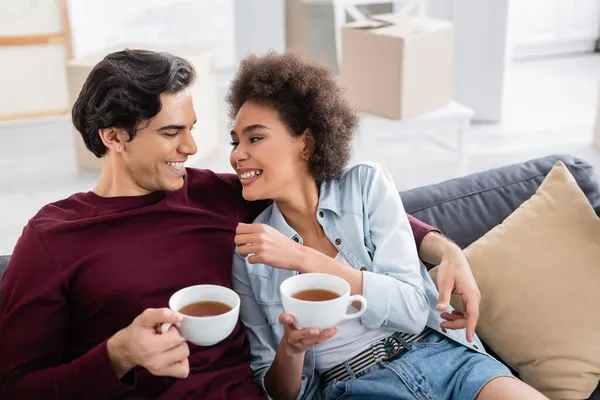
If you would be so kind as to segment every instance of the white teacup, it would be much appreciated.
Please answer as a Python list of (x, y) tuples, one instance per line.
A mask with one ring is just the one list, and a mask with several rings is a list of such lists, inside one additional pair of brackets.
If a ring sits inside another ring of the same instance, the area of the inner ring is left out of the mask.
[[(240, 304), (240, 297), (232, 290), (223, 286), (211, 285), (197, 285), (184, 288), (178, 291), (172, 295), (169, 301), (169, 307), (170, 309), (183, 315), (183, 320), (176, 325), (180, 333), (185, 340), (200, 346), (210, 346), (218, 343), (228, 337), (234, 329), (238, 320)], [(211, 316), (204, 316), (200, 317), (187, 315), (180, 312), (183, 307), (195, 303), (204, 301), (219, 302), (230, 306), (231, 310), (219, 315)], [(160, 330), (164, 333), (173, 325), (169, 323), (163, 323)]]
[[(283, 309), (294, 317), (294, 322), (297, 327), (306, 328), (328, 329), (337, 325), (342, 321), (360, 317), (367, 309), (367, 300), (361, 295), (350, 296), (350, 285), (343, 279), (333, 275), (318, 273), (309, 273), (296, 275), (285, 280), (280, 287)], [(312, 289), (322, 289), (337, 293), (339, 297), (331, 300), (319, 301), (311, 301), (301, 300), (291, 297), (300, 292)], [(358, 312), (347, 314), (348, 308), (355, 301), (361, 302), (361, 308)]]

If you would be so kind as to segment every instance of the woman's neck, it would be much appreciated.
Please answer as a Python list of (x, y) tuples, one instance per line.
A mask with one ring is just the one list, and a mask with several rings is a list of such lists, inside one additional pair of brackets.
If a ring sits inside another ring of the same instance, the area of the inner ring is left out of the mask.
[(275, 202), (285, 218), (287, 223), (301, 236), (304, 236), (316, 233), (320, 233), (322, 229), (316, 217), (319, 200), (319, 191), (317, 183), (311, 179), (304, 184), (299, 185), (297, 189), (289, 191), (285, 198), (275, 199)]

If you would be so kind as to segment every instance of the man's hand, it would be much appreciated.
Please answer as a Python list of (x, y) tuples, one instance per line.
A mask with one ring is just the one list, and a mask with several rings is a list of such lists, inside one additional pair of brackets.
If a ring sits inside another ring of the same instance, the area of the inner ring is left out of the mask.
[(468, 342), (472, 342), (479, 315), (479, 305), (481, 298), (481, 294), (471, 271), (468, 261), (463, 252), (458, 246), (453, 245), (455, 251), (449, 250), (444, 252), (437, 273), (437, 284), (439, 292), (438, 303), (436, 307), (437, 311), (442, 311), (448, 308), (450, 302), (451, 294), (461, 294), (464, 312), (454, 310), (451, 314), (446, 312), (441, 315), (446, 321), (441, 324), (441, 328), (454, 329), (461, 329), (466, 328), (466, 334)]
[(439, 290), (438, 304), (435, 309), (442, 311), (447, 309), (450, 302), (451, 294), (461, 294), (464, 312), (442, 313), (441, 317), (447, 320), (440, 325), (448, 329), (466, 329), (467, 341), (472, 342), (479, 315), (479, 305), (481, 298), (481, 294), (471, 271), (468, 261), (463, 252), (457, 245), (437, 232), (429, 232), (422, 240), (418, 250), (422, 260), (431, 264), (438, 265), (436, 282)]
[(302, 246), (292, 240), (270, 226), (263, 224), (246, 224), (240, 223), (236, 230), (235, 243), (238, 247), (238, 253), (244, 257), (251, 255), (247, 260), (251, 263), (259, 263), (266, 264), (272, 267), (280, 269), (297, 270), (301, 257)]
[(179, 378), (186, 378), (189, 374), (189, 347), (174, 326), (165, 334), (160, 334), (160, 324), (165, 323), (175, 324), (181, 322), (182, 316), (165, 307), (160, 309), (147, 309), (140, 315), (127, 327), (118, 332), (108, 340), (107, 345), (108, 355), (117, 375), (121, 378), (134, 367), (142, 366), (155, 376), (167, 376)]

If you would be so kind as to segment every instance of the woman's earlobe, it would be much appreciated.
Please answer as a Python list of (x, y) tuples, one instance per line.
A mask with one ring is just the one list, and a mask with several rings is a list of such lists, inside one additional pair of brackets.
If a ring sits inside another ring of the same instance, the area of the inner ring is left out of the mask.
[(315, 145), (315, 141), (311, 131), (307, 128), (303, 133), (303, 135), (304, 147), (302, 151), (301, 156), (304, 161), (308, 161), (310, 157), (314, 150)]

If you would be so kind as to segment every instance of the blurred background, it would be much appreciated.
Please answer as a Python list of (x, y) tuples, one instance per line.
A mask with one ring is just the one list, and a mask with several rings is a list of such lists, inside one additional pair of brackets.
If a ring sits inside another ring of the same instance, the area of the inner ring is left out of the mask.
[(199, 151), (188, 165), (231, 173), (228, 163), (230, 122), (226, 116), (224, 95), (240, 60), (248, 54), (262, 54), (270, 49), (298, 51), (309, 58), (326, 64), (337, 73), (351, 103), (362, 113), (361, 127), (355, 142), (354, 161), (377, 161), (387, 166), (400, 190), (404, 190), (553, 153), (570, 153), (600, 167), (600, 52), (600, 0), (431, 0), (427, 1), (323, 0), (0, 0), (0, 254), (10, 254), (26, 222), (44, 204), (93, 188), (98, 176), (99, 161), (86, 151), (69, 118), (70, 108), (91, 68), (109, 51), (130, 47), (166, 50), (190, 59), (199, 71), (194, 93), (198, 121), (195, 133)]

